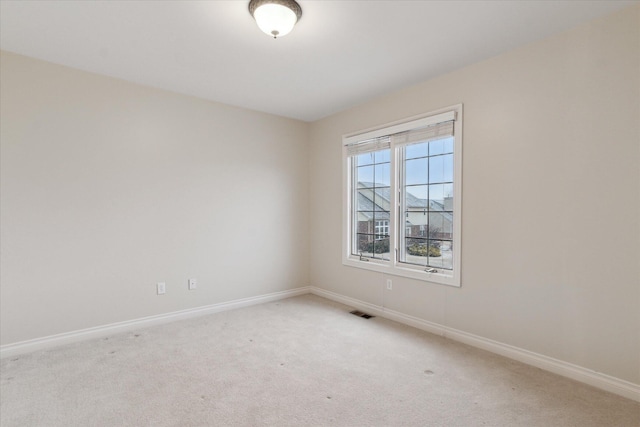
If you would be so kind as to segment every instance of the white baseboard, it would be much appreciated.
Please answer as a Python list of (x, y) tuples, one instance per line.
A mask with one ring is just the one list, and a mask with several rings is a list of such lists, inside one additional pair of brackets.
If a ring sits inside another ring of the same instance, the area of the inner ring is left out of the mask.
[(310, 293), (310, 286), (294, 289), (220, 303), (189, 309), (120, 322), (79, 330), (44, 337), (0, 346), (0, 358), (11, 357), (17, 355), (90, 339), (103, 337), (123, 332), (135, 330), (152, 326), (204, 315), (250, 306)]
[(16, 355), (76, 342), (111, 335), (175, 321), (274, 301), (310, 293), (404, 324), (510, 358), (590, 385), (622, 396), (640, 402), (640, 385), (636, 384), (569, 363), (442, 325), (319, 288), (310, 286), (289, 290), (174, 312), (95, 327), (0, 346), (0, 358), (11, 357)]
[(311, 293), (367, 312), (371, 314), (392, 320), (475, 347), (546, 370), (621, 396), (640, 402), (640, 385), (636, 384), (553, 358), (452, 328), (432, 322), (427, 321), (379, 306), (312, 286), (310, 289)]

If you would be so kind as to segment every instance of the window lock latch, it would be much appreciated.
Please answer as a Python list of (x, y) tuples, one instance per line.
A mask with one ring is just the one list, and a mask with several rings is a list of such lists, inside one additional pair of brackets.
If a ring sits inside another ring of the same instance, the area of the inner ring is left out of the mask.
[(437, 270), (433, 268), (426, 268), (425, 271), (429, 273), (437, 273)]
[(359, 258), (360, 256), (359, 260), (362, 261), (368, 262), (369, 260), (368, 258), (364, 257), (363, 256), (361, 252), (359, 255)]

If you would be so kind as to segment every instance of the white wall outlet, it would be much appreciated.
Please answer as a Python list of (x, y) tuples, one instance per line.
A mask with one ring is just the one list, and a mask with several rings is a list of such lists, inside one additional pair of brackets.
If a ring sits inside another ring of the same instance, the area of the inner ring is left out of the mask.
[(386, 283), (387, 290), (392, 290), (392, 280), (387, 278)]
[(189, 290), (193, 290), (197, 288), (197, 279), (193, 278), (190, 278), (188, 281), (188, 288)]
[(157, 293), (158, 295), (162, 295), (166, 293), (166, 283), (164, 282), (157, 282)]

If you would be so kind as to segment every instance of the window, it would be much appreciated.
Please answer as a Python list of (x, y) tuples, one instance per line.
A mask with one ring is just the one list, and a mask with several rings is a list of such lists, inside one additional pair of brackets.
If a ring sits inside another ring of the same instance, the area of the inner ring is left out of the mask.
[(382, 128), (344, 137), (344, 240), (343, 263), (347, 265), (456, 286), (460, 286), (460, 258), (462, 126), (462, 106), (458, 105), (418, 118), (413, 118), (387, 125)]

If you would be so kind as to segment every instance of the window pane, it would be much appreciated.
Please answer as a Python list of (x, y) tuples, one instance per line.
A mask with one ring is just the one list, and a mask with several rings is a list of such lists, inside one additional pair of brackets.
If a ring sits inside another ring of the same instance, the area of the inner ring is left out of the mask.
[(414, 237), (405, 239), (406, 255), (404, 262), (433, 268), (450, 270), (453, 268), (452, 245), (451, 241), (426, 239)]
[(453, 239), (453, 214), (449, 212), (431, 212), (428, 214), (429, 228), (429, 237), (439, 239)]
[(389, 246), (389, 239), (387, 236), (386, 238), (378, 239), (374, 240), (374, 249), (373, 258), (381, 258), (389, 261), (389, 255), (390, 251)]
[[(428, 186), (414, 186), (412, 187), (406, 187), (405, 198), (403, 207), (405, 224), (403, 223), (405, 235), (409, 237), (414, 236), (425, 237), (421, 234), (425, 233), (428, 222), (427, 196)], [(406, 254), (404, 250), (400, 250), (400, 259), (403, 261)]]
[(426, 206), (426, 201), (428, 198), (428, 186), (424, 185), (418, 185), (416, 186), (409, 186), (405, 187), (406, 195), (406, 207), (425, 208)]
[(429, 159), (425, 158), (409, 160), (405, 161), (405, 185), (424, 184), (428, 184), (428, 160)]
[(362, 166), (356, 168), (356, 176), (355, 178), (359, 188), (361, 187), (365, 187), (369, 188), (374, 186), (374, 166)]
[(453, 155), (449, 154), (429, 158), (429, 183), (449, 182), (453, 182)]
[(405, 217), (406, 221), (405, 224), (406, 236), (417, 237), (428, 237), (428, 225), (429, 217), (427, 213), (422, 211), (418, 212), (405, 212)]
[(433, 156), (436, 155), (443, 154), (444, 152), (444, 143), (443, 145), (444, 139), (439, 139), (441, 140), (435, 140), (430, 142), (429, 145), (429, 155)]
[(374, 239), (373, 235), (369, 234), (362, 234), (358, 233), (357, 236), (357, 247), (356, 254), (366, 256), (371, 256), (373, 251), (373, 245)]
[(388, 260), (390, 252), (389, 247), (389, 238), (384, 236), (377, 239), (375, 235), (365, 234), (357, 234), (357, 252), (354, 254), (374, 258)]
[(358, 212), (357, 217), (356, 232), (364, 234), (373, 234), (373, 230), (372, 226), (373, 220), (373, 212)]
[(376, 217), (375, 226), (375, 234), (376, 240), (383, 239), (389, 236), (389, 220), (380, 220)]
[(362, 188), (358, 189), (358, 197), (356, 209), (358, 211), (381, 211), (388, 212), (390, 208), (390, 187), (376, 188)]
[(452, 137), (450, 137), (443, 140), (444, 146), (444, 152), (447, 153), (453, 153), (454, 151), (454, 138)]
[(358, 212), (357, 215), (358, 216), (357, 223), (357, 232), (365, 234), (373, 234), (373, 230), (372, 223), (374, 216), (374, 212)]
[(453, 184), (435, 184), (429, 186), (429, 190), (430, 210), (452, 210), (453, 206)]
[(381, 209), (383, 208), (378, 208), (378, 210), (374, 212), (375, 218), (375, 220), (389, 220), (390, 216), (389, 211), (385, 210)]
[(450, 154), (442, 156), (443, 160), (444, 172), (444, 177), (443, 181), (446, 182), (453, 182), (454, 159), (452, 154)]
[[(405, 218), (406, 222), (405, 227), (413, 226), (424, 226), (428, 225), (429, 218), (428, 213), (425, 208), (425, 210), (419, 209), (421, 210), (411, 210), (405, 211)], [(412, 235), (417, 236), (418, 234), (413, 231)]]
[(428, 154), (428, 143), (419, 143), (406, 146), (405, 153), (406, 159), (411, 159), (421, 157), (426, 157)]
[(429, 144), (429, 155), (432, 156), (449, 153), (453, 153), (453, 138), (451, 137), (441, 139), (432, 141)]
[(443, 156), (438, 156), (434, 157), (429, 157), (429, 183), (439, 183), (444, 182), (444, 167)]
[(386, 150), (382, 150), (374, 152), (374, 157), (375, 163), (379, 163), (390, 162), (390, 151), (391, 150), (387, 149)]
[(390, 186), (390, 163), (384, 163), (375, 165), (375, 186)]
[(373, 189), (368, 189), (360, 188), (356, 191), (358, 192), (356, 210), (359, 211), (374, 211), (373, 198)]
[(405, 245), (406, 253), (405, 258), (403, 261), (408, 263), (420, 265), (426, 265), (427, 261), (428, 247), (428, 240), (419, 238), (415, 238), (405, 238)]
[(388, 211), (390, 208), (390, 187), (384, 187), (380, 188), (375, 188), (374, 201), (374, 210), (379, 211)]
[(361, 154), (357, 156), (357, 161), (356, 165), (359, 166), (369, 165), (374, 163), (374, 153), (370, 152), (368, 153)]
[(453, 260), (450, 241), (429, 240), (428, 246), (429, 245), (427, 265), (433, 268), (451, 270), (453, 267)]

